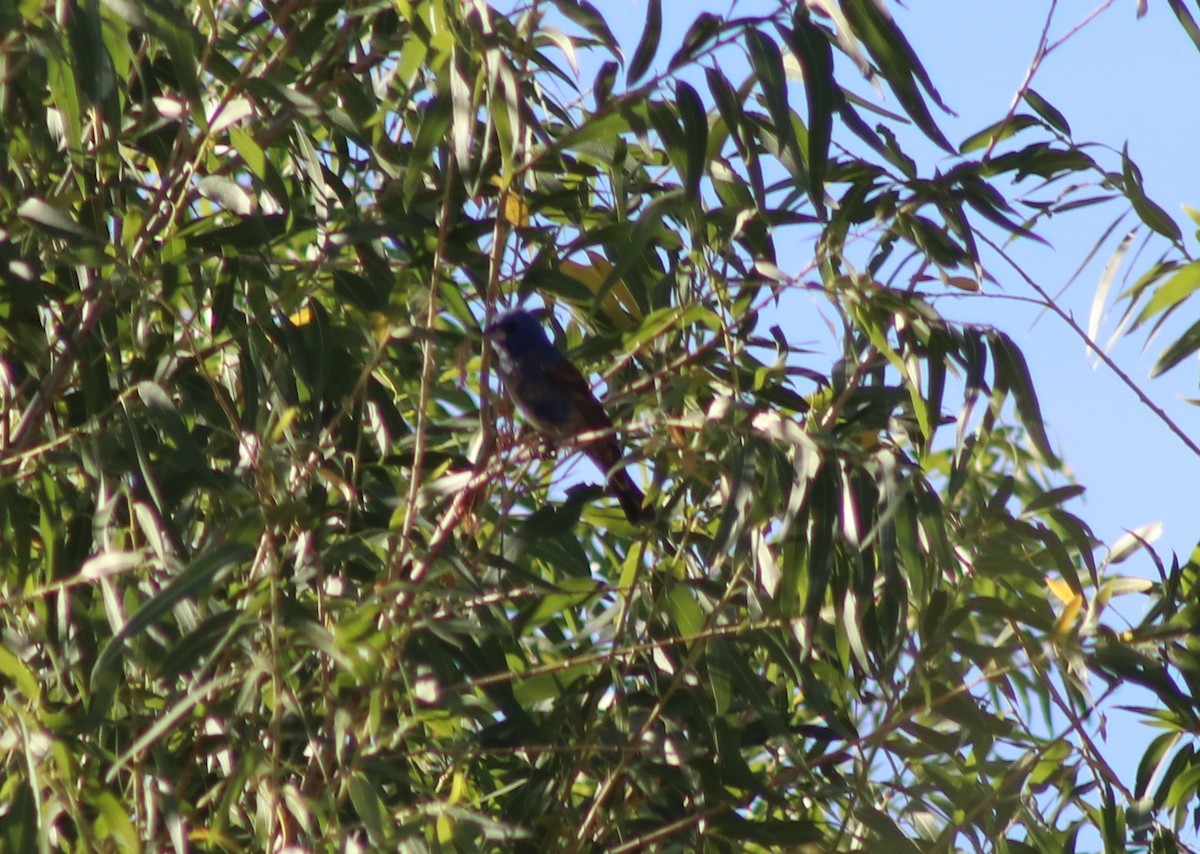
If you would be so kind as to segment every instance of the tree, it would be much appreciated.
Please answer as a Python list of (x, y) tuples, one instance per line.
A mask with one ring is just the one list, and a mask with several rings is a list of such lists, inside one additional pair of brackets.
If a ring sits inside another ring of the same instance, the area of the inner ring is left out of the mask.
[[(679, 45), (663, 44), (662, 3), (649, 0), (643, 37), (625, 59), (600, 10), (576, 0), (536, 3), (502, 15), (485, 4), (426, 0), (393, 4), (28, 4), (2, 8), (3, 52), (0, 483), (3, 645), (3, 832), (13, 850), (114, 847), (635, 849), (649, 845), (732, 849), (1070, 851), (1083, 831), (1110, 846), (1178, 850), (1197, 785), (1196, 559), (1159, 564), (1159, 584), (1120, 576), (1068, 502), (1079, 493), (1047, 440), (1029, 367), (1002, 329), (946, 322), (934, 305), (944, 290), (988, 287), (989, 251), (1077, 208), (1082, 178), (1182, 250), (1169, 218), (1142, 193), (1134, 163), (1108, 169), (1072, 138), (1060, 111), (1027, 88), (1020, 107), (959, 147), (938, 130), (936, 88), (895, 23), (871, 0), (786, 4), (754, 18), (698, 14)], [(583, 471), (512, 428), (479, 327), (523, 295), (552, 308), (547, 322), (579, 364), (599, 372), (657, 516), (634, 527)], [(1134, 782), (1117, 777), (1093, 735), (1119, 683), (1143, 685), (1162, 706), (1144, 713), (1159, 728)], [(835, 360), (806, 349), (806, 331), (783, 319), (799, 305), (830, 323), (841, 351)], [(1128, 593), (1154, 603), (1141, 625), (1119, 631), (1105, 619), (1111, 599)], [(945, 149), (953, 165), (936, 171), (909, 152), (916, 135)], [(886, 84), (904, 117), (853, 91), (863, 75)], [(780, 269), (782, 240), (812, 244), (809, 269)], [(1172, 269), (1177, 284), (1191, 265), (1153, 267), (1135, 297)], [(598, 55), (598, 74), (581, 85), (577, 60)]]

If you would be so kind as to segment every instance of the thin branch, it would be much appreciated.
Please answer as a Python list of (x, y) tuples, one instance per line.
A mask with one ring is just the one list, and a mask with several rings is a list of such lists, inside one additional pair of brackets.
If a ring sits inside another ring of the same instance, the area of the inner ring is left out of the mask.
[(1200, 446), (1159, 406), (1116, 363), (1088, 334), (1075, 320), (1073, 316), (1054, 301), (1047, 292), (1014, 261), (1000, 245), (985, 235), (980, 234), (981, 238), (1008, 263), (1013, 270), (1041, 297), (1042, 304), (1060, 318), (1133, 393), (1137, 396), (1141, 403), (1163, 422), (1195, 456), (1200, 457)]
[(1030, 88), (1034, 77), (1045, 59), (1053, 52), (1077, 34), (1113, 5), (1116, 0), (1106, 0), (1094, 9), (1064, 35), (1053, 42), (1048, 42), (1048, 34), (1058, 5), (1057, 0), (1052, 0), (1035, 53), (1015, 94), (1007, 114), (996, 133), (992, 137), (982, 159), (985, 163), (989, 159), (995, 146), (1004, 136), (1003, 131), (1012, 120), (1021, 102)]

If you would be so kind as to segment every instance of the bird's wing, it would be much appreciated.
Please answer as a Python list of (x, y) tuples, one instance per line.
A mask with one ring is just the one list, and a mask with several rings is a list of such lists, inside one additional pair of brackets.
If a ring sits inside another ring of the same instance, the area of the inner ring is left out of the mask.
[(549, 367), (548, 377), (551, 384), (560, 389), (564, 399), (570, 401), (571, 424), (567, 432), (573, 437), (588, 433), (596, 433), (581, 443), (581, 447), (607, 477), (622, 458), (622, 452), (611, 420), (584, 377), (574, 365), (564, 359)]
[(514, 402), (534, 427), (554, 439), (570, 439), (584, 432), (611, 428), (611, 422), (592, 392), (586, 379), (568, 360), (555, 350), (546, 350), (528, 354), (514, 361), (505, 379)]
[(578, 423), (574, 427), (576, 432), (581, 432), (610, 429), (613, 425), (603, 407), (592, 391), (589, 383), (580, 371), (568, 360), (562, 358), (546, 366), (545, 377), (573, 406)]

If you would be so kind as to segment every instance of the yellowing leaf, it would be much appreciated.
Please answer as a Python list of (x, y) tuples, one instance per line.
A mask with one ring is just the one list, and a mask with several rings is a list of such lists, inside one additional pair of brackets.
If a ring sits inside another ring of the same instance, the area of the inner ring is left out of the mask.
[(1064, 606), (1055, 623), (1052, 635), (1055, 642), (1060, 641), (1068, 635), (1085, 603), (1083, 595), (1075, 592), (1066, 581), (1060, 579), (1046, 578), (1045, 583), (1052, 593)]
[(287, 407), (281, 414), (278, 421), (273, 428), (270, 434), (270, 438), (272, 442), (278, 442), (284, 435), (300, 414), (300, 410), (295, 407)]
[(503, 215), (506, 221), (517, 226), (527, 226), (529, 223), (529, 217), (528, 208), (522, 199), (514, 194), (508, 193), (503, 196)]
[(854, 434), (852, 438), (864, 451), (870, 452), (879, 449), (882, 445), (878, 431), (868, 430), (863, 430)]
[[(617, 329), (627, 329), (642, 319), (642, 312), (625, 283), (618, 279), (607, 290), (602, 300), (600, 308), (606, 319)], [(599, 295), (605, 287), (613, 266), (597, 252), (586, 250), (591, 266), (586, 266), (570, 260), (560, 261), (560, 271), (583, 284), (593, 295)]]
[(314, 314), (310, 306), (306, 305), (289, 315), (289, 322), (298, 327), (304, 326), (312, 322), (314, 318)]
[(1071, 601), (1067, 602), (1061, 614), (1055, 622), (1053, 633), (1054, 641), (1061, 641), (1069, 634), (1084, 603), (1082, 595), (1077, 595)]
[(469, 787), (465, 778), (461, 773), (456, 773), (452, 780), (449, 801), (452, 804), (457, 804), (463, 802), (468, 793)]
[(493, 175), (489, 182), (500, 190), (500, 212), (503, 219), (510, 224), (520, 227), (528, 226), (530, 220), (528, 208), (523, 199), (512, 192), (510, 182), (504, 180), (498, 175)]
[(438, 815), (436, 823), (438, 843), (447, 844), (454, 840), (456, 823), (453, 817), (447, 813), (444, 812)]
[(389, 322), (387, 317), (381, 312), (375, 311), (370, 314), (369, 319), (372, 332), (377, 344), (381, 346), (387, 343), (390, 333)]
[(1067, 582), (1061, 579), (1050, 578), (1046, 578), (1045, 583), (1050, 590), (1061, 603), (1068, 603), (1075, 599), (1077, 595), (1071, 588)]

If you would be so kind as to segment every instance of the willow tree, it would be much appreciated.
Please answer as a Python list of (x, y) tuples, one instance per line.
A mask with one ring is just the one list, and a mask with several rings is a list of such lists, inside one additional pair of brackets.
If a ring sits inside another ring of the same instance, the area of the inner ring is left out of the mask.
[[(944, 320), (936, 297), (1015, 275), (992, 266), (987, 246), (1038, 238), (1048, 216), (1070, 217), (1085, 185), (1179, 247), (1173, 224), (1142, 192), (1136, 166), (1096, 162), (1054, 107), (1027, 87), (1015, 109), (959, 146), (942, 135), (936, 86), (884, 7), (870, 0), (787, 3), (751, 19), (703, 13), (664, 36), (662, 2), (649, 0), (641, 40), (622, 51), (600, 11), (583, 1), (536, 2), (500, 13), (482, 2), (32, 3), (1, 6), (0, 514), (2, 832), (12, 850), (519, 847), (534, 849), (1070, 850), (1082, 830), (1110, 845), (1175, 846), (1196, 788), (1195, 562), (1162, 564), (1159, 584), (1124, 577), (1068, 502), (1079, 493), (1047, 439), (1029, 367), (1004, 330)], [(631, 525), (569, 444), (554, 454), (510, 416), (481, 327), (513, 304), (545, 307), (547, 330), (599, 384), (653, 516)], [(1162, 705), (1143, 717), (1165, 730), (1130, 781), (1113, 772), (1096, 732), (1116, 684), (1139, 683)], [(1108, 603), (1122, 593), (1149, 597), (1148, 617), (1130, 630), (1110, 627)]]

